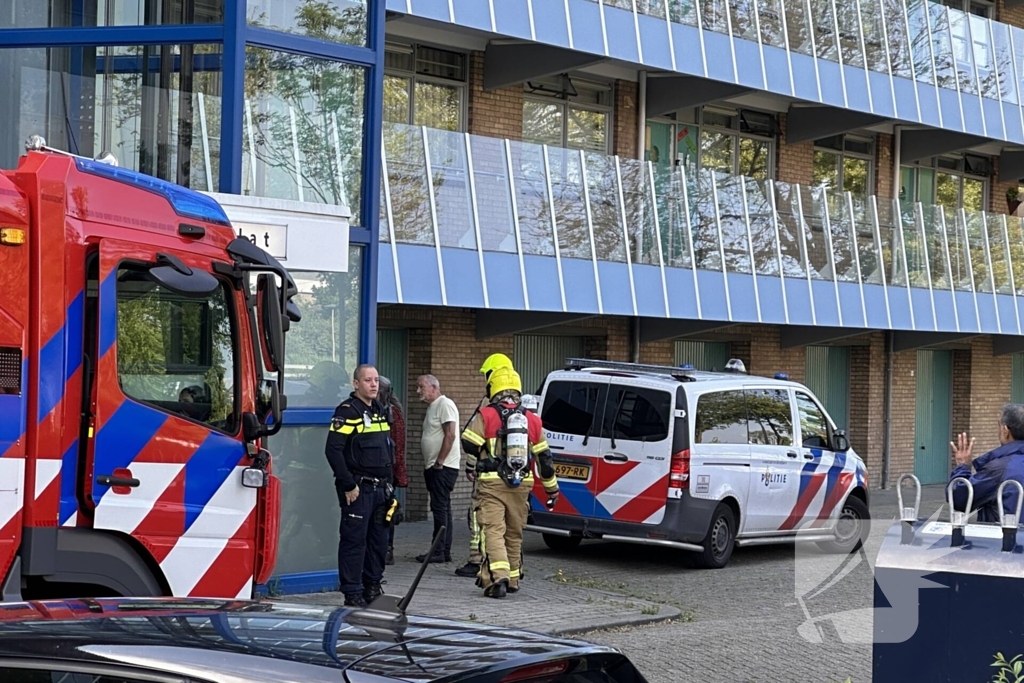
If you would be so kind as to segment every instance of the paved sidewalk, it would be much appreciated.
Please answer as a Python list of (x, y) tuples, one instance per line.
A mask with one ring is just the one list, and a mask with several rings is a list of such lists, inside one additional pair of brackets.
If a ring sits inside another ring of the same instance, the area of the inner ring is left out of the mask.
[[(603, 586), (577, 585), (578, 578), (561, 574), (542, 563), (530, 564), (530, 555), (526, 559), (526, 576), (521, 591), (502, 600), (486, 598), (473, 579), (455, 576), (453, 571), (464, 563), (468, 549), (468, 532), (457, 529), (453, 564), (430, 564), (409, 607), (410, 613), (504, 626), (509, 626), (559, 635), (570, 635), (615, 627), (636, 626), (680, 618), (680, 610), (673, 606), (625, 596), (608, 590), (602, 590)], [(432, 530), (432, 522), (401, 524), (396, 535), (396, 564), (385, 569), (386, 591), (392, 594), (405, 594), (420, 566), (413, 559), (429, 547)], [(327, 605), (342, 605), (344, 598), (338, 591), (284, 596), (280, 600), (310, 602)]]

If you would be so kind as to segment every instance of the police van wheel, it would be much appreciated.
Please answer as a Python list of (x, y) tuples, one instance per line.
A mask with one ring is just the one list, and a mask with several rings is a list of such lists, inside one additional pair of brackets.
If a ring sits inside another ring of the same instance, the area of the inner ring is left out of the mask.
[(570, 551), (576, 549), (580, 544), (583, 539), (579, 536), (564, 536), (544, 533), (542, 535), (544, 543), (549, 549), (557, 551)]
[(716, 569), (725, 567), (729, 561), (735, 547), (736, 527), (735, 516), (731, 508), (724, 504), (719, 504), (715, 510), (707, 533), (703, 541), (703, 551), (693, 556), (693, 565), (699, 568)]
[(844, 505), (837, 523), (835, 540), (831, 541), (820, 542), (816, 545), (826, 552), (840, 554), (849, 554), (859, 549), (866, 538), (869, 530), (869, 523), (870, 515), (867, 505), (860, 498), (850, 495)]

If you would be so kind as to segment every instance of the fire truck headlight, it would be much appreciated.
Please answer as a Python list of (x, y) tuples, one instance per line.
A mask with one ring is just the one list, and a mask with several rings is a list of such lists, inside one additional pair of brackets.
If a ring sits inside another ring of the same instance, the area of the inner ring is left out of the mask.
[(243, 469), (242, 478), (242, 485), (247, 488), (264, 488), (267, 484), (267, 474), (264, 470), (253, 467)]

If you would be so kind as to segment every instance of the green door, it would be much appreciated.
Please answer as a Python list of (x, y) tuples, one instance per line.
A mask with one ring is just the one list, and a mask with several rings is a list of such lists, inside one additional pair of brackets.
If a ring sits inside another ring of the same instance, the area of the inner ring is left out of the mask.
[(729, 359), (730, 347), (728, 343), (723, 342), (675, 341), (675, 365), (691, 364), (696, 370), (705, 371), (723, 371)]
[(567, 358), (584, 358), (584, 338), (580, 336), (530, 335), (522, 334), (514, 336), (513, 345), (513, 359), (521, 380), (524, 393), (539, 394), (549, 373), (555, 370), (563, 369)]
[(376, 366), (380, 375), (387, 377), (391, 381), (396, 396), (403, 406), (408, 406), (407, 389), (408, 385), (407, 368), (407, 355), (408, 331), (404, 329), (396, 329), (378, 328), (377, 340)]
[(806, 350), (805, 371), (806, 385), (819, 399), (839, 429), (847, 430), (849, 411), (849, 381), (850, 375), (849, 348), (844, 346), (807, 346)]
[(916, 389), (915, 450), (915, 474), (924, 485), (947, 482), (950, 470), (951, 413), (952, 409), (951, 395), (952, 389), (952, 351), (918, 350), (917, 355)]
[(1012, 355), (1011, 390), (1011, 402), (1016, 403), (1024, 403), (1024, 353), (1017, 353)]
[(672, 147), (673, 129), (672, 124), (653, 121), (647, 121), (645, 148), (645, 161), (652, 161), (656, 164), (671, 166), (673, 161), (673, 151)]

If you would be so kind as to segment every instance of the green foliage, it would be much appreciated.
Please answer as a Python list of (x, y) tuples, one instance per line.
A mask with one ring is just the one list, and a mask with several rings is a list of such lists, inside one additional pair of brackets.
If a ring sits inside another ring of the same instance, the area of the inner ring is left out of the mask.
[(997, 652), (991, 667), (997, 668), (997, 672), (992, 677), (992, 683), (1024, 683), (1024, 656), (1018, 655), (1007, 661), (1001, 652)]

